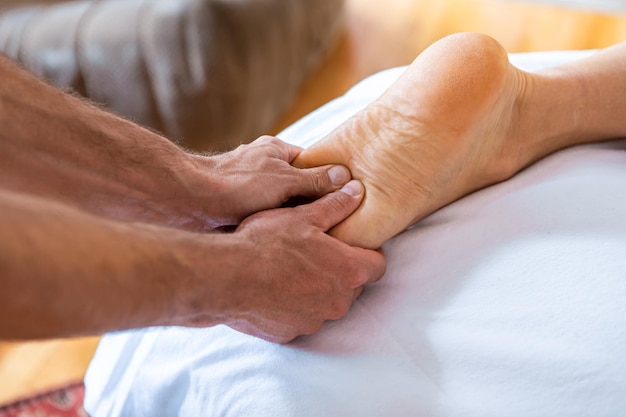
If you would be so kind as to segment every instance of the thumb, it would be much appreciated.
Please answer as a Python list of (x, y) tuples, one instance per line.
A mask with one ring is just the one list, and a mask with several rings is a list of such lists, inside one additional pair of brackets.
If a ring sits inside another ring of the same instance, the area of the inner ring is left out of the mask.
[(330, 192), (335, 191), (345, 185), (351, 178), (351, 173), (347, 167), (340, 165), (325, 165), (317, 167), (303, 169), (295, 168), (292, 187), (290, 191), (292, 195), (307, 197), (320, 197)]
[(357, 209), (363, 199), (365, 189), (359, 180), (350, 180), (341, 190), (330, 193), (312, 203), (298, 207), (298, 209), (304, 211), (303, 216), (310, 224), (317, 227), (325, 232), (345, 219)]

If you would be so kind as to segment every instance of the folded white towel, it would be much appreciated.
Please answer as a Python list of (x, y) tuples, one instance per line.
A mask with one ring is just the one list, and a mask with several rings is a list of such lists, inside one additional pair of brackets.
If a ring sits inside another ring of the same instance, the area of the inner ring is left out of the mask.
[[(617, 141), (568, 149), (545, 159), (506, 182), (477, 192), (439, 211), (385, 245), (389, 269), (384, 279), (368, 288), (344, 319), (327, 324), (321, 332), (284, 346), (268, 343), (220, 326), (208, 329), (160, 328), (108, 335), (103, 339), (87, 375), (86, 408), (93, 417), (138, 415), (155, 416), (399, 416), (619, 416), (626, 410), (626, 191), (626, 142)], [(297, 123), (281, 137), (304, 145), (312, 142), (377, 96), (403, 69), (395, 69), (370, 78), (339, 99)], [(552, 53), (514, 56), (512, 61), (525, 68), (581, 57), (588, 53)]]

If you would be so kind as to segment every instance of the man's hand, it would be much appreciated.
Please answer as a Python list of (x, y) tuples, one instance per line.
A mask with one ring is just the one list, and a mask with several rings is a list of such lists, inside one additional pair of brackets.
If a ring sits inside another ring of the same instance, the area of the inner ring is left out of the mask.
[(225, 323), (238, 330), (270, 341), (287, 342), (301, 334), (311, 334), (319, 330), (325, 321), (342, 318), (366, 285), (377, 280), (383, 275), (386, 266), (384, 256), (379, 252), (349, 246), (325, 233), (330, 228), (351, 214), (358, 206), (363, 196), (363, 187), (358, 181), (351, 181), (340, 191), (329, 194), (310, 204), (293, 208), (275, 209), (256, 214), (246, 219), (234, 233), (234, 237), (242, 239), (247, 257), (239, 272), (228, 284), (227, 293), (232, 294), (231, 304), (227, 310), (232, 312), (232, 317)]
[(274, 137), (264, 136), (249, 144), (243, 145), (232, 151), (214, 156), (201, 158), (201, 166), (206, 166), (209, 187), (198, 185), (196, 191), (199, 195), (205, 193), (208, 213), (213, 226), (236, 225), (248, 216), (260, 211), (279, 207), (292, 197), (316, 198), (339, 189), (350, 180), (350, 174), (347, 168), (337, 165), (330, 165), (308, 169), (297, 169), (290, 164), (303, 149), (290, 145)]
[(359, 182), (352, 182), (341, 192), (332, 193), (309, 205), (266, 211), (250, 217), (233, 233), (197, 233), (149, 224), (111, 221), (50, 199), (0, 189), (0, 235), (8, 237), (0, 243), (0, 286), (0, 338), (18, 339), (96, 334), (108, 331), (159, 325), (208, 326), (223, 323), (269, 340), (285, 342), (299, 335), (314, 332), (328, 319), (343, 316), (364, 285), (378, 279), (384, 272), (385, 262), (381, 253), (349, 246), (325, 234), (326, 230), (350, 214), (360, 203), (363, 192)]

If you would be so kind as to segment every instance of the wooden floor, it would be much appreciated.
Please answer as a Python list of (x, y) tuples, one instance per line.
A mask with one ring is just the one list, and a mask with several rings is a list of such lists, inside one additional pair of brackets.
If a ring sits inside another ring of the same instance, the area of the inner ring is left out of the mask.
[(53, 340), (42, 342), (16, 343), (0, 343), (0, 405), (33, 394), (73, 382), (81, 380), (97, 345), (98, 337), (68, 340)]
[[(301, 95), (276, 128), (278, 130), (331, 99), (340, 95), (355, 83), (368, 75), (386, 68), (410, 63), (415, 56), (432, 42), (448, 34), (461, 31), (476, 31), (486, 33), (496, 38), (511, 52), (559, 49), (575, 49), (598, 48), (626, 40), (626, 15), (610, 16), (569, 9), (496, 0), (346, 0), (346, 30), (337, 45), (319, 69), (304, 86)], [(72, 340), (58, 340), (35, 343), (0, 343), (0, 404), (66, 383), (81, 379), (97, 344), (97, 338)]]
[(510, 52), (520, 52), (565, 49), (592, 49), (605, 47), (626, 40), (626, 14), (612, 15), (596, 13), (568, 8), (506, 0), (346, 0), (346, 32), (321, 68), (306, 84), (298, 100), (279, 125), (283, 128), (328, 101), (340, 95), (357, 82), (369, 75), (384, 69), (409, 63), (430, 44), (449, 34), (468, 31), (485, 33), (495, 38)]

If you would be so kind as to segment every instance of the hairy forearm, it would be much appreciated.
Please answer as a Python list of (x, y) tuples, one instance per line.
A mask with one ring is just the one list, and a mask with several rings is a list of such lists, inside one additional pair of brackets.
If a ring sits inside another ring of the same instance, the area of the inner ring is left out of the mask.
[(255, 212), (278, 207), (293, 196), (317, 197), (338, 189), (349, 180), (349, 172), (344, 168), (323, 167), (301, 171), (290, 164), (302, 149), (269, 137), (265, 137), (226, 153), (208, 156), (192, 154), (184, 151), (163, 137), (103, 110), (85, 101), (47, 85), (0, 55), (0, 189), (14, 190), (53, 199), (112, 219), (147, 222), (195, 231), (207, 231), (221, 226), (237, 224)]
[(379, 279), (385, 271), (384, 257), (378, 252), (351, 247), (329, 236), (325, 231), (355, 210), (362, 200), (363, 188), (355, 182), (341, 192), (331, 193), (308, 205), (265, 211), (249, 217), (232, 233), (199, 233), (140, 223), (119, 222), (98, 217), (70, 206), (31, 195), (0, 189), (0, 339), (25, 339), (93, 334), (109, 331), (159, 325), (207, 326), (224, 324), (269, 340), (286, 342), (301, 334), (309, 334), (318, 330), (326, 320), (342, 317), (365, 285)]
[[(190, 314), (188, 310), (197, 295), (196, 283), (201, 282), (203, 302), (215, 308), (215, 315), (210, 307), (203, 310), (204, 324), (215, 324), (221, 316), (219, 309), (224, 309), (219, 282), (232, 273), (237, 253), (228, 246), (227, 236), (199, 234), (149, 225), (118, 222), (100, 218), (65, 205), (20, 193), (0, 191), (0, 285), (0, 339), (16, 339), (96, 334), (106, 331), (176, 323)], [(205, 276), (198, 277), (198, 270)]]
[[(78, 206), (91, 212), (119, 219), (136, 219), (176, 225), (196, 229), (207, 229), (211, 227), (207, 210), (194, 212), (190, 198), (192, 188), (198, 188), (200, 163), (206, 164), (208, 160), (188, 154), (161, 136), (105, 111), (83, 100), (55, 89), (22, 70), (5, 58), (0, 57), (0, 187), (35, 194)], [(207, 191), (204, 196), (205, 207), (210, 206), (211, 193)], [(211, 186), (209, 176), (204, 176), (201, 185), (206, 188)]]

